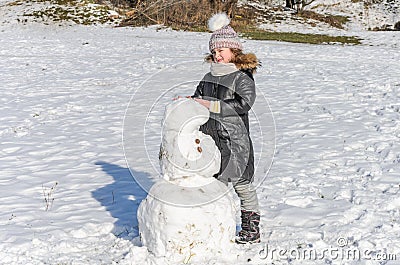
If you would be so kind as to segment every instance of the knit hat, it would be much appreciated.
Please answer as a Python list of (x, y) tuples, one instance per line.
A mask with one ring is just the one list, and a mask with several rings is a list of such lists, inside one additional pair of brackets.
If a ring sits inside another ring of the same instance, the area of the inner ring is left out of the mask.
[(243, 48), (241, 43), (237, 34), (231, 26), (229, 26), (230, 20), (225, 13), (217, 13), (210, 18), (208, 22), (208, 26), (211, 31), (213, 31), (209, 43), (209, 47), (210, 53), (216, 48), (234, 48), (242, 50)]

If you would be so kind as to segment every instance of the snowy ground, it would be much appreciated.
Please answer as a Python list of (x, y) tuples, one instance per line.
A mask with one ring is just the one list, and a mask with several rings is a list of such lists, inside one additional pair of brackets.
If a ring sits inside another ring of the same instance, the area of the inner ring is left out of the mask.
[[(305, 32), (329, 34), (336, 35), (338, 31), (341, 35), (346, 34), (347, 30), (356, 31), (362, 31), (377, 28), (381, 28), (385, 25), (390, 25), (389, 28), (394, 28), (393, 26), (400, 20), (400, 2), (391, 0), (373, 1), (339, 0), (317, 0), (313, 1), (304, 1), (310, 3), (310, 5), (306, 5), (303, 9), (314, 11), (320, 14), (331, 15), (337, 15), (347, 17), (350, 21), (343, 27), (346, 29), (342, 30), (328, 28), (326, 23), (314, 21), (313, 26), (295, 17), (290, 17), (287, 11), (274, 14), (286, 18), (278, 23), (273, 20), (267, 19), (264, 28), (265, 28), (277, 31), (298, 32)], [(274, 6), (285, 6), (285, 1), (279, 0), (261, 0), (260, 3), (268, 3)], [(253, 1), (257, 4), (257, 1)], [(251, 3), (252, 1), (247, 1)]]
[[(152, 257), (139, 242), (136, 211), (146, 192), (133, 180), (125, 158), (122, 137), (125, 112), (128, 106), (139, 111), (149, 109), (149, 104), (155, 104), (146, 119), (137, 113), (137, 131), (131, 131), (130, 147), (138, 147), (133, 160), (127, 159), (133, 175), (140, 180), (156, 178), (158, 173), (153, 166), (159, 141), (159, 121), (162, 117), (163, 104), (175, 93), (191, 93), (206, 67), (202, 62), (203, 54), (207, 52), (208, 34), (175, 32), (167, 30), (95, 27), (64, 27), (33, 24), (25, 26), (10, 23), (0, 25), (1, 104), (0, 109), (0, 185), (1, 189), (0, 236), (0, 264), (169, 264), (165, 259)], [(244, 45), (247, 51), (255, 52), (264, 64), (256, 76), (259, 98), (254, 110), (252, 129), (257, 157), (266, 157), (275, 151), (274, 162), (270, 170), (269, 160), (260, 159), (257, 171), (258, 193), (261, 205), (262, 244), (237, 247), (231, 258), (238, 257), (235, 264), (270, 264), (272, 255), (276, 264), (398, 264), (400, 259), (400, 62), (399, 34), (395, 32), (364, 33), (368, 40), (361, 46), (311, 45), (272, 42), (246, 41)], [(272, 140), (271, 135), (275, 136), (276, 150), (261, 150), (261, 146)], [(233, 264), (220, 257), (211, 257), (207, 264)], [(270, 129), (273, 125), (266, 103), (269, 103), (275, 118), (276, 132)], [(306, 253), (317, 255), (317, 260), (308, 260)], [(179, 85), (176, 92), (171, 88), (171, 84)], [(143, 136), (143, 121), (148, 128)]]

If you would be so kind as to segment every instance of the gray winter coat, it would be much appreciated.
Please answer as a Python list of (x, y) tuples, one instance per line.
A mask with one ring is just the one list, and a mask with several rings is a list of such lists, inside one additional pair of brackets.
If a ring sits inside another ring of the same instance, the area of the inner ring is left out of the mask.
[(252, 182), (254, 171), (254, 153), (251, 139), (249, 133), (249, 122), (248, 113), (254, 103), (256, 96), (255, 85), (251, 71), (245, 70), (238, 70), (227, 74), (216, 76), (210, 73), (206, 74), (200, 82), (193, 96), (212, 101), (219, 101), (219, 113), (210, 112), (210, 118), (207, 123), (201, 126), (200, 130), (204, 133), (209, 135), (213, 138), (221, 153), (221, 168), (219, 173), (215, 177), (226, 184), (229, 182)]

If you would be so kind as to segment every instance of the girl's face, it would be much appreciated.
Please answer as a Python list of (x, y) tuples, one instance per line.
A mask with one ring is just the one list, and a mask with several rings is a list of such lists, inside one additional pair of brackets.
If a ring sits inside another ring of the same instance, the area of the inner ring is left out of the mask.
[(217, 48), (212, 51), (214, 62), (219, 63), (227, 63), (231, 62), (234, 56), (230, 48)]

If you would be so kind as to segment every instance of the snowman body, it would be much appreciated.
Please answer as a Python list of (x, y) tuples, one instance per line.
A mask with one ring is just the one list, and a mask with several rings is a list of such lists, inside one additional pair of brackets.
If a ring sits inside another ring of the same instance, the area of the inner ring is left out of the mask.
[(146, 199), (141, 202), (138, 211), (139, 230), (143, 244), (155, 257), (164, 257), (173, 262), (184, 263), (205, 261), (211, 257), (222, 256), (232, 250), (236, 229), (236, 213), (232, 196), (227, 186), (213, 177), (220, 169), (220, 153), (212, 138), (199, 131), (199, 127), (209, 119), (209, 110), (191, 99), (179, 99), (167, 106), (163, 122), (162, 142), (160, 150), (160, 164), (163, 177), (152, 186)]

